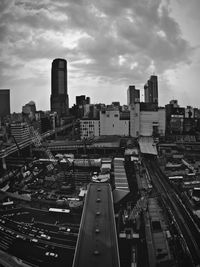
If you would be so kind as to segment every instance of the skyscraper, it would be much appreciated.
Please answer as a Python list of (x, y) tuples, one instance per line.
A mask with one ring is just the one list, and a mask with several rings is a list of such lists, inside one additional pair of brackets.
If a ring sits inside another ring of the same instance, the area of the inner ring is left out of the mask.
[(81, 96), (76, 96), (76, 105), (78, 106), (82, 106), (86, 104), (86, 96), (84, 95), (79, 95)]
[(15, 140), (18, 142), (26, 141), (30, 139), (30, 135), (28, 129), (28, 124), (25, 122), (13, 122), (15, 123), (11, 123), (11, 135), (14, 136)]
[(0, 89), (0, 117), (3, 117), (10, 114), (10, 90), (8, 89)]
[(129, 105), (140, 102), (140, 91), (139, 89), (135, 89), (135, 86), (134, 85), (130, 85), (127, 90), (127, 105)]
[(153, 75), (152, 75), (145, 85), (144, 87), (144, 91), (145, 101), (147, 103), (158, 103), (158, 85), (157, 76)]
[(51, 111), (53, 112), (57, 112), (59, 116), (63, 116), (68, 115), (69, 104), (68, 101), (67, 79), (67, 60), (58, 58), (53, 60), (52, 64), (51, 75)]

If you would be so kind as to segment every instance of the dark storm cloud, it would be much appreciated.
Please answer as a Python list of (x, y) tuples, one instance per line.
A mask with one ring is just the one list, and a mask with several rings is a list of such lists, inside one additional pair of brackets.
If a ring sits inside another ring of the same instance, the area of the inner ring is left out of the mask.
[[(41, 1), (37, 0), (33, 1), (18, 0), (8, 1), (5, 0), (0, 2), (0, 38), (1, 42), (0, 46), (1, 60), (7, 61), (12, 70), (15, 64), (19, 64), (19, 67), (15, 74), (18, 79), (20, 76), (20, 71), (28, 65), (28, 76), (32, 74), (31, 78), (41, 73), (36, 70), (38, 65), (40, 69), (40, 60), (46, 60), (49, 64), (47, 71), (49, 71), (51, 59), (58, 57), (65, 57), (70, 63), (70, 70), (73, 74), (77, 71), (76, 77), (89, 77), (112, 82), (114, 80), (126, 84), (136, 82), (140, 84), (145, 82), (146, 79), (154, 70), (159, 76), (169, 69), (175, 69), (180, 64), (189, 62), (192, 49), (187, 41), (183, 39), (179, 26), (175, 20), (171, 17), (167, 2), (163, 5), (162, 0), (123, 0), (96, 0), (92, 1), (86, 0), (49, 0)], [(4, 85), (10, 72), (8, 71), (9, 67), (2, 65), (0, 73), (2, 84)]]
[[(31, 50), (26, 55), (33, 58), (36, 56), (47, 57), (49, 52), (52, 55), (51, 51), (56, 50), (56, 42), (44, 38), (43, 34), (48, 31), (65, 34), (68, 30), (76, 32), (86, 33), (90, 37), (79, 41), (77, 50), (90, 59), (95, 62), (97, 67), (99, 62), (99, 75), (101, 75), (101, 64), (106, 61), (109, 67), (115, 69), (118, 64), (118, 56), (131, 57), (129, 58), (149, 57), (149, 65), (153, 59), (156, 69), (162, 72), (167, 68), (173, 68), (177, 64), (188, 60), (187, 56), (190, 51), (189, 44), (181, 37), (181, 33), (178, 24), (170, 17), (168, 9), (165, 6), (161, 7), (161, 0), (151, 1), (143, 0), (137, 1), (101, 0), (99, 1), (28, 1), (15, 1), (15, 6), (11, 3), (9, 7), (5, 0), (1, 6), (5, 13), (1, 16), (2, 38), (10, 35), (10, 42), (18, 41), (18, 38), (23, 37), (20, 44), (13, 45), (13, 54), (17, 54), (24, 49)], [(90, 65), (94, 68), (94, 64), (87, 64), (86, 67), (89, 71)], [(129, 60), (124, 64), (127, 68), (130, 64)], [(46, 53), (42, 50), (46, 46), (47, 48)], [(19, 56), (26, 56), (25, 50), (24, 54)], [(59, 44), (57, 44), (57, 49), (59, 50)], [(49, 40), (49, 46), (46, 45)], [(22, 36), (25, 32), (26, 36)]]
[[(85, 57), (90, 59), (91, 63), (85, 64), (80, 64), (80, 70), (84, 68), (84, 72), (90, 75), (97, 75), (105, 77), (126, 78), (130, 79), (131, 75), (136, 80), (140, 79), (141, 68), (143, 68), (143, 74), (148, 73), (153, 61), (154, 68), (157, 73), (161, 74), (167, 69), (171, 69), (176, 68), (179, 63), (189, 63), (188, 55), (192, 52), (190, 45), (182, 38), (179, 26), (174, 19), (170, 16), (168, 7), (161, 5), (161, 1), (128, 1), (118, 1), (114, 0), (106, 1), (100, 1), (92, 1), (92, 6), (89, 1), (85, 1), (81, 4), (77, 5), (73, 4), (66, 6), (64, 11), (68, 18), (71, 27), (87, 33), (90, 36), (79, 41), (78, 49)], [(124, 57), (125, 61), (121, 66), (119, 63), (119, 56)], [(131, 65), (135, 63), (138, 65), (132, 72)], [(61, 5), (57, 8), (61, 11)]]
[(1, 0), (0, 2), (0, 6), (1, 14), (3, 14), (9, 12), (11, 7), (14, 5), (15, 1), (16, 0), (11, 0), (9, 1), (5, 0)]

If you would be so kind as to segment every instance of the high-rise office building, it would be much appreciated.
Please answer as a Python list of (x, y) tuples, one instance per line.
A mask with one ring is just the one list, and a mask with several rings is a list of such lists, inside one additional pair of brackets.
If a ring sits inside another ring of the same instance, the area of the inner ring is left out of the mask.
[(0, 117), (3, 117), (10, 114), (10, 90), (8, 89), (0, 89)]
[(148, 103), (158, 103), (158, 85), (157, 76), (153, 75), (152, 75), (145, 85), (144, 88), (144, 92), (145, 102)]
[(76, 105), (78, 106), (82, 106), (88, 104), (90, 104), (90, 97), (86, 97), (85, 95), (79, 95), (81, 96), (76, 96)]
[(127, 90), (127, 104), (129, 105), (140, 102), (140, 91), (139, 89), (135, 89), (135, 86), (134, 85), (130, 85)]
[(76, 96), (76, 105), (79, 106), (87, 104), (86, 103), (86, 96), (84, 95), (79, 95), (81, 96)]
[(30, 101), (30, 102), (26, 104), (23, 106), (22, 107), (22, 112), (24, 116), (28, 118), (33, 119), (35, 118), (36, 109), (36, 105), (34, 101)]
[(14, 136), (15, 140), (18, 142), (26, 141), (30, 139), (30, 135), (28, 129), (28, 124), (25, 122), (17, 122), (15, 123), (11, 123), (11, 135)]
[(55, 113), (56, 111), (59, 116), (63, 116), (68, 115), (69, 104), (68, 102), (67, 73), (67, 60), (58, 58), (53, 60), (52, 64), (51, 75), (51, 111)]

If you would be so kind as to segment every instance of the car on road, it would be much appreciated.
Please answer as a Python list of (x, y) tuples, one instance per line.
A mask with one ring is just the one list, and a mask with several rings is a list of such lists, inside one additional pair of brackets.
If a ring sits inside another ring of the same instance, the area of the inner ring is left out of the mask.
[(29, 240), (32, 242), (37, 243), (38, 241), (38, 239), (34, 238)]
[(17, 236), (16, 234), (16, 238), (23, 239), (21, 240), (26, 240), (26, 237), (18, 234)]
[(42, 238), (46, 238), (44, 239), (50, 240), (51, 238), (51, 237), (45, 234), (41, 234), (40, 237)]
[(66, 227), (59, 227), (59, 231), (62, 231), (66, 230)]
[(14, 232), (12, 230), (8, 229), (6, 229), (6, 232), (12, 235), (14, 235)]
[(58, 258), (58, 254), (56, 253), (47, 251), (45, 254), (45, 256), (49, 257)]

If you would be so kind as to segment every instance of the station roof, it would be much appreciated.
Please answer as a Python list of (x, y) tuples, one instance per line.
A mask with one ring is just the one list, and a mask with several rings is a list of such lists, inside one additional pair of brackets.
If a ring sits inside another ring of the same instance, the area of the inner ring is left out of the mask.
[(124, 167), (124, 158), (114, 158), (114, 171), (115, 183), (116, 189), (123, 190), (127, 192), (129, 192), (129, 187), (126, 174)]
[(115, 204), (118, 203), (123, 199), (129, 194), (129, 191), (122, 190), (118, 189), (114, 189), (112, 193), (113, 193), (113, 201)]
[(146, 154), (157, 155), (157, 149), (152, 137), (140, 137), (139, 142), (140, 149), (141, 153)]
[(73, 263), (73, 267), (98, 266), (120, 267), (118, 246), (113, 204), (112, 193), (111, 189), (110, 184), (106, 183), (89, 183), (88, 189), (82, 215), (78, 238)]

